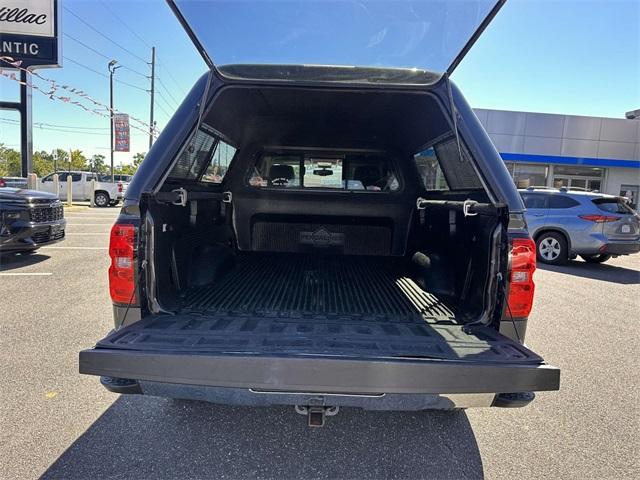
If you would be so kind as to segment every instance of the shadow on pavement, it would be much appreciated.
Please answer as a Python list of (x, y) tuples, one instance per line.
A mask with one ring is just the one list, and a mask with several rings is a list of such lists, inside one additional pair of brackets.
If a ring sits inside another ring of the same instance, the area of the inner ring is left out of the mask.
[(566, 265), (560, 266), (556, 266), (538, 263), (537, 267), (540, 269), (592, 279), (614, 283), (629, 285), (636, 284), (640, 284), (640, 273), (639, 271), (622, 267), (604, 264), (591, 264), (579, 261), (571, 261)]
[(180, 401), (138, 396), (122, 396), (48, 468), (41, 478), (204, 478), (359, 478), (483, 478), (483, 465), (473, 432), (465, 412), (369, 412), (356, 409), (343, 409), (337, 416), (328, 418), (326, 427), (313, 429), (306, 426), (306, 418), (295, 413), (293, 407), (256, 408), (219, 406), (203, 402)]
[(37, 264), (50, 258), (50, 256), (44, 254), (36, 253), (24, 254), (26, 253), (16, 254), (10, 254), (7, 253), (0, 255), (0, 272), (9, 271), (15, 269)]

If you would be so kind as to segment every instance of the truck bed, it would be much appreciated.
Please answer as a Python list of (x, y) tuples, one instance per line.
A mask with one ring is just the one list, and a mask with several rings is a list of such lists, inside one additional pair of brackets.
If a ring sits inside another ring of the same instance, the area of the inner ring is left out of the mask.
[(407, 276), (401, 259), (362, 257), (331, 257), (296, 255), (260, 255), (242, 256), (235, 267), (214, 285), (189, 289), (183, 296), (183, 307), (174, 315), (154, 315), (111, 334), (99, 343), (97, 347), (134, 349), (144, 351), (203, 353), (246, 353), (262, 355), (323, 355), (364, 358), (395, 357), (419, 357), (492, 361), (497, 363), (517, 361), (539, 363), (541, 358), (488, 327), (475, 327), (469, 331), (455, 322), (454, 310), (430, 293), (423, 290)]
[(318, 256), (299, 254), (252, 254), (241, 256), (233, 269), (213, 285), (189, 289), (183, 296), (183, 307), (180, 313), (250, 315), (271, 317), (349, 320), (385, 320), (392, 323), (455, 322), (455, 312), (434, 295), (423, 290), (407, 276), (407, 268), (403, 258), (327, 256)]

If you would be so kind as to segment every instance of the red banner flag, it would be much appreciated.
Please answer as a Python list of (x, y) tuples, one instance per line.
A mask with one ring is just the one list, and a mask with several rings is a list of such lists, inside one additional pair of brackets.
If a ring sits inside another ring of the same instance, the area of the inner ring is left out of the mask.
[(114, 124), (115, 146), (114, 150), (117, 152), (130, 152), (130, 133), (129, 118), (128, 114), (114, 114), (113, 118)]

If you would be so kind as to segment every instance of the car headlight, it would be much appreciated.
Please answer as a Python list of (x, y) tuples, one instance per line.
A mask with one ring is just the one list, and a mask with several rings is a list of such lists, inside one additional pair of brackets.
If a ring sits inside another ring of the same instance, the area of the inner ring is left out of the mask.
[(3, 217), (8, 220), (12, 220), (20, 218), (20, 212), (4, 212)]

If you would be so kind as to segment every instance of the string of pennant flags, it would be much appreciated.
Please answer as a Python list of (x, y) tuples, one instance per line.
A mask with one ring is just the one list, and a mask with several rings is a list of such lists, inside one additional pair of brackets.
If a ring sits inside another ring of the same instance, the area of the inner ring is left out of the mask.
[[(84, 91), (69, 85), (58, 83), (54, 80), (43, 76), (37, 72), (26, 69), (20, 66), (22, 62), (7, 56), (0, 56), (0, 75), (22, 85), (27, 86), (41, 93), (53, 101), (59, 101), (73, 105), (91, 114), (97, 115), (106, 118), (110, 118), (110, 113), (117, 114), (126, 113), (111, 108), (107, 105), (97, 100)], [(26, 72), (46, 82), (50, 85), (49, 90), (42, 88), (33, 82), (24, 82), (18, 78), (14, 72), (5, 71), (5, 69), (15, 69)], [(138, 130), (146, 134), (151, 130), (154, 137), (158, 136), (157, 130), (144, 121), (133, 116), (129, 115), (129, 119), (141, 125), (130, 124), (131, 128)], [(100, 108), (93, 108), (69, 96), (57, 94), (62, 90), (89, 102), (95, 107), (102, 107)], [(3, 70), (3, 65), (8, 65)]]

